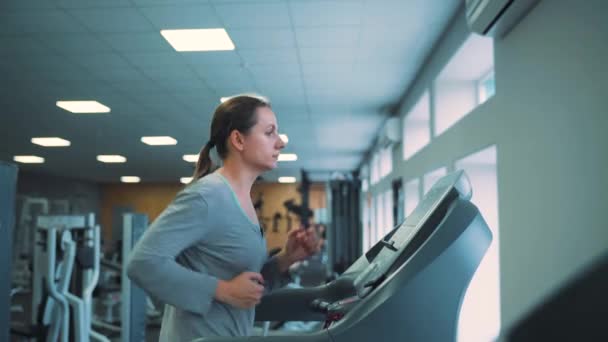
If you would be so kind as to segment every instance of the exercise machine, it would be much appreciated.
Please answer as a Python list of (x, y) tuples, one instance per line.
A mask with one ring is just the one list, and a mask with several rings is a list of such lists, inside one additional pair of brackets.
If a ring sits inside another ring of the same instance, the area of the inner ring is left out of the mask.
[(13, 164), (0, 161), (0, 341), (9, 341), (11, 297), (14, 292), (11, 285), (12, 273), (12, 260), (11, 243), (13, 236), (15, 200), (18, 168)]
[(310, 342), (383, 341), (455, 341), (459, 314), (463, 296), (492, 239), (491, 233), (479, 211), (470, 201), (472, 193), (471, 185), (463, 171), (457, 171), (440, 179), (426, 195), (411, 215), (351, 265), (335, 280), (322, 286), (298, 289), (281, 289), (263, 297), (261, 304), (256, 307), (256, 320), (263, 321), (283, 320), (324, 322), (321, 330), (304, 334), (253, 336), (233, 338), (203, 338), (196, 341), (305, 341)]

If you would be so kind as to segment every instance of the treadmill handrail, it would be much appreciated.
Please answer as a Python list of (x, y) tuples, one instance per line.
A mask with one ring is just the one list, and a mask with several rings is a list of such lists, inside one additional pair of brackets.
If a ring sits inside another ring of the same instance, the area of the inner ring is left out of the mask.
[(327, 284), (315, 287), (301, 288), (285, 288), (274, 291), (270, 294), (263, 297), (261, 302), (256, 308), (256, 312), (255, 317), (256, 321), (277, 321), (275, 320), (288, 321), (304, 320), (311, 321), (325, 321), (325, 314), (317, 310), (312, 303), (315, 301), (333, 302), (356, 295), (356, 288), (353, 280), (349, 277), (341, 277)]

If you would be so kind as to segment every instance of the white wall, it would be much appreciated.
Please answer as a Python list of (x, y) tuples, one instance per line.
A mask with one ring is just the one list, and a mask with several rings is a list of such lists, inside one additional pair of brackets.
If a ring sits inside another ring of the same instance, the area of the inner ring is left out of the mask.
[(583, 2), (564, 0), (544, 0), (503, 40), (496, 44), (497, 103), (494, 109), (499, 129), (499, 204), (501, 235), (501, 260), (504, 321), (512, 321), (531, 305), (608, 247), (608, 231), (605, 214), (608, 207), (608, 180), (605, 173), (608, 168), (608, 66), (608, 22), (605, 14), (608, 9), (608, 2), (601, 0), (587, 0)]
[[(608, 22), (605, 18), (608, 2), (601, 0), (572, 1), (568, 0), (542, 0), (506, 38), (495, 40), (496, 95), (434, 140), (405, 163), (400, 146), (394, 150), (394, 172), (370, 189), (374, 194), (389, 188), (394, 178), (412, 179), (492, 144), (497, 144), (500, 235), (501, 325), (507, 327), (583, 266), (608, 248), (608, 230), (604, 213), (608, 211), (608, 179), (605, 175), (608, 168), (608, 72)], [(401, 113), (406, 113), (430, 85), (446, 63), (467, 37), (468, 31), (461, 13), (449, 27), (406, 95)]]

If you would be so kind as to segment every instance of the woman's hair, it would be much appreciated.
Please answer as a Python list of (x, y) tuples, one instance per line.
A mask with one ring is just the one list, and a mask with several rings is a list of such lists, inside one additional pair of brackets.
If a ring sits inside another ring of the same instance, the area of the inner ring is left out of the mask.
[(215, 110), (210, 129), (210, 139), (201, 149), (192, 180), (194, 182), (212, 172), (214, 167), (210, 156), (210, 151), (215, 145), (219, 157), (223, 160), (227, 157), (228, 151), (227, 140), (233, 130), (237, 130), (244, 135), (248, 134), (250, 130), (257, 122), (256, 110), (261, 107), (271, 107), (270, 103), (266, 98), (256, 95), (238, 95), (228, 99), (219, 105)]

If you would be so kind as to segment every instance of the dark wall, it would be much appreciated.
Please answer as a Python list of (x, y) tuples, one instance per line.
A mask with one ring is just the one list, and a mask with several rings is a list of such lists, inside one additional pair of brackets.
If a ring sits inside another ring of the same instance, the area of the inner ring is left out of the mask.
[(52, 200), (68, 200), (70, 204), (70, 214), (77, 214), (93, 212), (97, 214), (97, 220), (99, 220), (100, 204), (100, 188), (97, 183), (75, 180), (58, 176), (21, 171), (19, 174), (17, 186), (17, 192), (18, 196), (40, 197)]
[(0, 161), (0, 341), (9, 341), (10, 304), (11, 272), (12, 261), (11, 243), (14, 220), (15, 190), (15, 186), (17, 174), (17, 169), (15, 165), (5, 163)]

